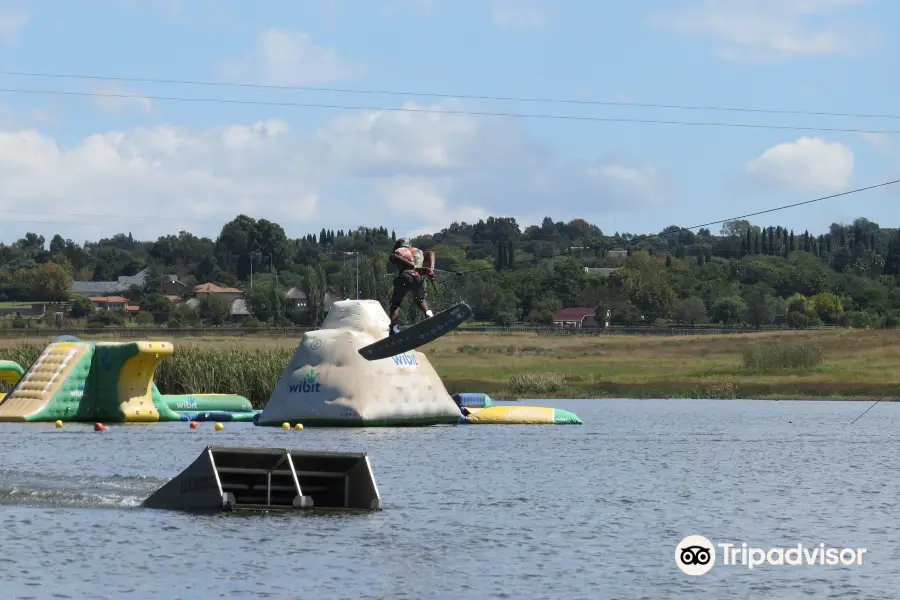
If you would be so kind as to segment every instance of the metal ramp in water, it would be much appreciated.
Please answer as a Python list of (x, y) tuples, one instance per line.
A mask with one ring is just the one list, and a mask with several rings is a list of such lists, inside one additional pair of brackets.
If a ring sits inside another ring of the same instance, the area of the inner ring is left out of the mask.
[(190, 466), (147, 498), (141, 505), (148, 508), (183, 510), (278, 510), (304, 509), (381, 510), (381, 500), (367, 454), (361, 453), (291, 450), (287, 449), (208, 446)]

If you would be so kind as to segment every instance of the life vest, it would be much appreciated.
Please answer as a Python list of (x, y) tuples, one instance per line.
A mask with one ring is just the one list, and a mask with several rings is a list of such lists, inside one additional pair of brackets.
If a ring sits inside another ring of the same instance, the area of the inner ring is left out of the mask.
[[(422, 268), (424, 261), (424, 254), (420, 249), (413, 247), (401, 247), (396, 250), (396, 254), (414, 264), (416, 268)], [(404, 271), (409, 269), (400, 269)]]

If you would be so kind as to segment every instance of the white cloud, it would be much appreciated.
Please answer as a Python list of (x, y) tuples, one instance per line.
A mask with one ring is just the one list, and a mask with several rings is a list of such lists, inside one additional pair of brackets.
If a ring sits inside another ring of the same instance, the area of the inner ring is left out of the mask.
[(321, 85), (334, 83), (354, 78), (360, 73), (361, 69), (358, 65), (352, 64), (338, 56), (334, 48), (317, 44), (308, 33), (271, 28), (267, 30), (261, 35), (255, 48), (251, 54), (243, 58), (226, 62), (221, 65), (221, 69), (226, 76), (242, 81), (253, 81), (270, 85)]
[(889, 142), (886, 135), (882, 133), (864, 132), (859, 134), (861, 138), (871, 145), (878, 152), (885, 155), (889, 154), (891, 149)]
[(525, 30), (541, 28), (545, 23), (545, 16), (542, 10), (529, 0), (494, 0), (491, 9), (491, 15), (494, 23), (507, 28)]
[(648, 203), (657, 203), (662, 201), (664, 197), (659, 185), (661, 177), (657, 170), (654, 166), (644, 165), (639, 166), (618, 164), (601, 164), (587, 169), (590, 177), (607, 189), (609, 196), (617, 201), (626, 201), (631, 198), (641, 198)]
[(18, 43), (21, 31), (29, 21), (30, 17), (25, 12), (5, 11), (0, 11), (0, 44), (13, 45)]
[(56, 124), (58, 120), (55, 112), (45, 108), (35, 108), (23, 111), (19, 110), (14, 110), (0, 104), (0, 131), (7, 130), (11, 128), (23, 128), (38, 127), (44, 125)]
[(153, 105), (150, 99), (143, 97), (137, 92), (133, 92), (123, 89), (118, 84), (112, 83), (96, 86), (90, 92), (104, 95), (100, 96), (95, 96), (91, 98), (95, 105), (105, 112), (113, 114), (120, 114), (128, 112), (132, 109), (140, 113), (147, 114), (153, 112)]
[(768, 149), (745, 166), (746, 173), (753, 178), (765, 183), (794, 190), (814, 192), (833, 192), (849, 187), (854, 171), (854, 156), (851, 150), (838, 142), (827, 142), (820, 138), (801, 137), (794, 142), (785, 142)]
[[(69, 147), (34, 129), (8, 129), (0, 134), (0, 211), (8, 217), (0, 225), (0, 239), (15, 239), (28, 230), (83, 240), (127, 230), (144, 240), (183, 229), (215, 237), (223, 224), (241, 212), (280, 222), (293, 237), (325, 227), (346, 228), (362, 224), (383, 225), (400, 231), (437, 230), (455, 220), (473, 221), (491, 215), (601, 218), (615, 211), (641, 211), (662, 199), (666, 181), (654, 168), (611, 157), (587, 165), (558, 162), (553, 155), (524, 133), (516, 121), (445, 113), (429, 114), (362, 110), (328, 121), (312, 133), (296, 132), (280, 120), (199, 130), (171, 125), (94, 134)], [(20, 222), (24, 219), (65, 222), (45, 225)], [(106, 215), (102, 217), (70, 217), (71, 213)]]
[(399, 175), (380, 182), (377, 187), (377, 196), (394, 212), (400, 214), (405, 213), (415, 218), (414, 225), (400, 234), (410, 237), (438, 231), (453, 221), (467, 222), (472, 223), (490, 216), (489, 211), (483, 207), (460, 204), (452, 205), (449, 200), (454, 187), (450, 181), (422, 176)]
[(834, 15), (867, 4), (871, 0), (704, 0), (684, 9), (655, 15), (652, 20), (653, 24), (685, 33), (706, 35), (722, 42), (716, 51), (721, 57), (732, 59), (774, 60), (831, 55), (855, 54), (877, 43), (877, 36), (869, 28), (849, 23), (845, 14)]

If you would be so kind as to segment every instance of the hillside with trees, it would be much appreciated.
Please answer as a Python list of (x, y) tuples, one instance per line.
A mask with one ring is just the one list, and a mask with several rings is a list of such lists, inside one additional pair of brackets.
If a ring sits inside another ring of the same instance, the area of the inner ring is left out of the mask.
[[(857, 327), (895, 327), (900, 320), (900, 229), (884, 229), (863, 217), (848, 225), (834, 224), (826, 232), (794, 231), (778, 225), (755, 225), (743, 220), (727, 222), (717, 234), (707, 229), (692, 232), (673, 225), (656, 234), (604, 233), (600, 227), (580, 219), (562, 223), (546, 217), (541, 224), (522, 228), (513, 218), (492, 217), (474, 224), (456, 223), (440, 231), (411, 240), (415, 246), (436, 252), (439, 275), (436, 308), (464, 298), (475, 311), (475, 319), (496, 324), (551, 324), (556, 311), (564, 307), (592, 307), (600, 314), (610, 311), (614, 325), (719, 323), (726, 326), (764, 326), (774, 323), (800, 328), (826, 323)], [(71, 298), (72, 281), (111, 281), (149, 268), (147, 284), (127, 290), (128, 299), (141, 307), (144, 320), (176, 326), (223, 321), (222, 307), (204, 306), (199, 312), (166, 298), (160, 291), (164, 276), (176, 276), (192, 294), (196, 284), (211, 283), (243, 290), (253, 323), (314, 325), (322, 320), (327, 290), (342, 298), (371, 298), (387, 302), (391, 281), (387, 256), (397, 235), (384, 227), (360, 227), (352, 231), (322, 229), (298, 239), (290, 239), (279, 224), (242, 215), (225, 224), (215, 240), (182, 231), (151, 241), (136, 241), (129, 233), (82, 244), (56, 234), (49, 242), (32, 232), (10, 245), (0, 244), (0, 302), (66, 302), (73, 313), (92, 312), (88, 298)], [(283, 292), (291, 287), (304, 291), (308, 300), (308, 311), (287, 310)]]

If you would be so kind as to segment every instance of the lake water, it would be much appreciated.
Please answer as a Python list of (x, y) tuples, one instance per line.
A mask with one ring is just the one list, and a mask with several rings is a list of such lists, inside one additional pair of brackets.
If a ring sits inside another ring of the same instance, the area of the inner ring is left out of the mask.
[[(231, 423), (218, 433), (209, 422), (192, 431), (183, 423), (113, 427), (99, 434), (86, 425), (0, 425), (0, 596), (5, 599), (155, 599), (272, 598), (512, 599), (817, 598), (882, 599), (894, 597), (900, 584), (900, 525), (897, 433), (900, 429), (900, 406), (883, 402), (850, 427), (850, 423), (868, 404), (844, 402), (583, 400), (523, 402), (571, 409), (584, 419), (584, 426), (468, 426), (394, 429), (285, 431)], [(192, 516), (137, 507), (141, 500), (192, 462), (208, 444), (267, 446), (368, 452), (386, 510), (364, 515), (308, 516), (293, 514)], [(714, 541), (765, 547), (798, 545), (866, 548), (862, 566), (724, 566), (719, 562), (706, 576), (686, 576), (675, 565), (675, 545), (694, 533)]]

